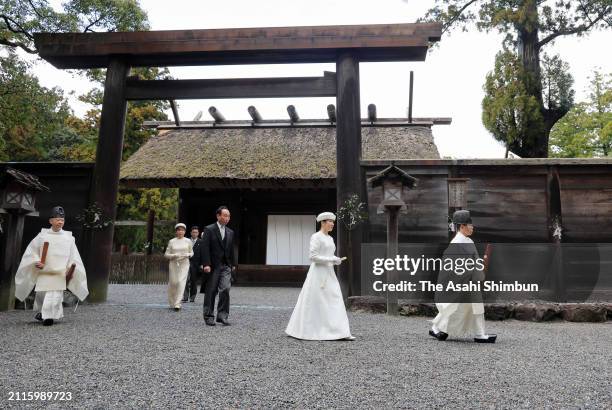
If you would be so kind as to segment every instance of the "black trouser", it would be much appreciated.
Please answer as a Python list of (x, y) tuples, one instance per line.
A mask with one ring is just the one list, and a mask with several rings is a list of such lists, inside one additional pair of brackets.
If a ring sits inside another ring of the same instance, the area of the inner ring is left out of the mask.
[(223, 265), (214, 270), (210, 276), (206, 281), (206, 287), (205, 298), (203, 307), (205, 319), (214, 319), (215, 298), (219, 293), (219, 300), (217, 308), (217, 319), (227, 319), (229, 314), (231, 278), (231, 266)]
[[(188, 299), (194, 300), (196, 296), (197, 292), (197, 282), (199, 274), (199, 268), (194, 266), (190, 266), (187, 280), (184, 292), (183, 301)], [(204, 283), (200, 286), (204, 287)]]

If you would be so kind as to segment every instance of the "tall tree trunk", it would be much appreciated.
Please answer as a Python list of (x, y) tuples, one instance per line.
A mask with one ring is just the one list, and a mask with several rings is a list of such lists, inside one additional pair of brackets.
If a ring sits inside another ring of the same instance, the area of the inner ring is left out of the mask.
[(518, 54), (520, 58), (526, 74), (525, 85), (528, 93), (536, 98), (541, 112), (544, 119), (544, 123), (539, 131), (535, 135), (527, 135), (523, 136), (523, 142), (522, 146), (517, 154), (523, 157), (548, 157), (548, 143), (550, 131), (554, 122), (549, 125), (548, 114), (544, 106), (542, 94), (542, 82), (540, 66), (540, 51), (538, 33), (538, 12), (536, 0), (525, 0), (523, 6), (523, 18), (516, 26), (518, 33)]

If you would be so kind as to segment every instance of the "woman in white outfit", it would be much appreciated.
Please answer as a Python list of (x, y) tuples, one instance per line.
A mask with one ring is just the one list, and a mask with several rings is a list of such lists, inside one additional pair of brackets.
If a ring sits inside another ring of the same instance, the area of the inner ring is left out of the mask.
[(325, 212), (318, 215), (316, 219), (321, 225), (320, 230), (311, 236), (309, 251), (309, 256), (311, 263), (307, 276), (286, 329), (286, 334), (298, 339), (309, 340), (337, 340), (341, 339), (354, 340), (349, 327), (349, 323), (340, 286), (333, 267), (335, 265), (340, 265), (345, 258), (340, 258), (334, 255), (336, 249), (333, 239), (329, 234), (333, 229), (336, 218), (332, 212)]
[(186, 225), (182, 223), (178, 223), (175, 227), (176, 237), (170, 240), (166, 249), (165, 256), (169, 261), (169, 276), (168, 299), (170, 307), (177, 311), (181, 310), (182, 299), (188, 275), (190, 265), (189, 258), (193, 256), (192, 244), (191, 240), (185, 238)]
[[(449, 336), (460, 336), (469, 335), (474, 337), (474, 341), (481, 343), (494, 343), (497, 336), (493, 334), (489, 335), (485, 333), (484, 304), (472, 297), (473, 303), (435, 303), (439, 312), (432, 322), (432, 327), (428, 334), (443, 342)], [(474, 259), (479, 257), (473, 240), (469, 238), (473, 232), (473, 226), (469, 210), (460, 210), (453, 213), (453, 222), (456, 233), (450, 244), (458, 244), (453, 248), (453, 252), (460, 252), (462, 257)], [(483, 271), (478, 271), (470, 280), (480, 280), (484, 279)]]

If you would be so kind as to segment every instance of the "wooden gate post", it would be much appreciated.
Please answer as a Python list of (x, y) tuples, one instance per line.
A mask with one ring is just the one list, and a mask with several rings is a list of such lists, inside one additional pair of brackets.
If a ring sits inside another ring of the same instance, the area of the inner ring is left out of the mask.
[[(114, 221), (116, 216), (116, 204), (126, 116), (127, 104), (125, 96), (126, 86), (126, 81), (130, 68), (125, 61), (114, 57), (109, 63), (107, 70), (104, 91), (104, 95), (100, 123), (99, 138), (97, 146), (93, 186), (93, 202), (98, 204), (103, 212)], [(87, 273), (89, 292), (88, 300), (95, 303), (106, 301), (111, 262), (111, 257), (114, 229), (113, 225), (105, 228), (92, 230), (89, 254), (87, 260)]]
[[(362, 190), (360, 162), (361, 154), (361, 126), (359, 72), (359, 61), (357, 56), (349, 51), (343, 51), (338, 55), (336, 63), (337, 85), (337, 120), (336, 127), (337, 139), (336, 155), (337, 163), (336, 192), (337, 206), (341, 207), (351, 194), (361, 195)], [(345, 297), (360, 294), (360, 286), (361, 254), (362, 228), (358, 227), (350, 231), (337, 224), (337, 237), (338, 255), (350, 258), (351, 263), (344, 263), (339, 266), (339, 276), (342, 289)], [(349, 234), (351, 238), (351, 249), (349, 255)]]

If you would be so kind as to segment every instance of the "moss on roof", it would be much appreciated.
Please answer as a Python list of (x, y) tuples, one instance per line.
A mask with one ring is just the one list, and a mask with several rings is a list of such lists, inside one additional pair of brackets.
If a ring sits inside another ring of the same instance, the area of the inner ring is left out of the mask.
[[(147, 142), (121, 166), (121, 179), (125, 182), (131, 180), (144, 180), (167, 179), (179, 180), (196, 178), (265, 179), (328, 179), (336, 177), (336, 127), (284, 127), (268, 128), (246, 127), (242, 128), (211, 128), (199, 129), (178, 128), (161, 133)], [(384, 159), (438, 159), (439, 154), (433, 140), (431, 129), (426, 126), (408, 126), (404, 127), (362, 127), (362, 156), (363, 160)]]

